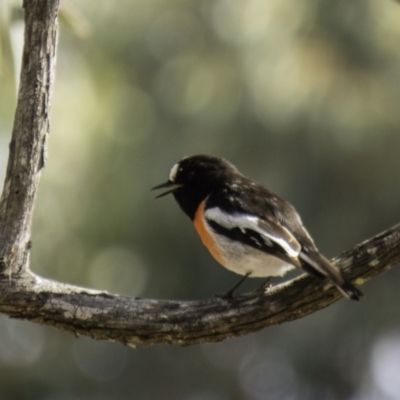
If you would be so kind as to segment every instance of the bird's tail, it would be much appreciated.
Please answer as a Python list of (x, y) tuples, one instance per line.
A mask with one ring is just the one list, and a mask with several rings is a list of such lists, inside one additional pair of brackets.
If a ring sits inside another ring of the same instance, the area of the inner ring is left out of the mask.
[(349, 299), (358, 300), (363, 296), (362, 292), (347, 280), (340, 269), (334, 265), (322, 255), (317, 252), (311, 252), (309, 253), (301, 252), (299, 256), (303, 269), (311, 274), (320, 278), (327, 277), (334, 283), (341, 293)]

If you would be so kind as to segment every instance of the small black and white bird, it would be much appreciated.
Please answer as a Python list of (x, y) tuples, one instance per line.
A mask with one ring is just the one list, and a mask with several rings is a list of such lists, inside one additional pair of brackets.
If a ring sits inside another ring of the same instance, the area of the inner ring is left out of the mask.
[(264, 277), (281, 276), (293, 268), (297, 267), (318, 278), (327, 278), (333, 282), (343, 295), (351, 299), (359, 300), (362, 294), (355, 286), (345, 279), (341, 270), (335, 266), (317, 250), (312, 238), (304, 227), (298, 214), (292, 205), (271, 191), (244, 176), (231, 164), (223, 159), (205, 155), (198, 155), (184, 158), (172, 167), (168, 181), (152, 189), (168, 188), (166, 192), (156, 197), (160, 197), (172, 193), (181, 208), (191, 219), (202, 241), (215, 259), (227, 269), (244, 276), (240, 281), (228, 294), (232, 293), (247, 277)]

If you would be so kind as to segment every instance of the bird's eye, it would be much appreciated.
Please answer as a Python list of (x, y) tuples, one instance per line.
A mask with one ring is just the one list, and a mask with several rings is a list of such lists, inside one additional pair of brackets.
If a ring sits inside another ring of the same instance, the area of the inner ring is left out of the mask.
[(190, 171), (189, 173), (188, 171), (188, 179), (190, 180), (194, 179), (195, 175), (195, 172), (194, 171)]

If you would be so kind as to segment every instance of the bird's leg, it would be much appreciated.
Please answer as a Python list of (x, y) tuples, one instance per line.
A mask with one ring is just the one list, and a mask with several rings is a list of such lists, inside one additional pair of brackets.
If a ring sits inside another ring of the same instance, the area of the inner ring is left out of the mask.
[(257, 290), (259, 292), (264, 293), (271, 285), (270, 286), (270, 282), (272, 278), (273, 277), (268, 277), (261, 285)]
[(227, 292), (221, 296), (218, 296), (227, 299), (229, 299), (233, 297), (233, 294), (236, 289), (251, 275), (251, 272), (247, 272), (235, 285), (233, 288), (232, 288)]

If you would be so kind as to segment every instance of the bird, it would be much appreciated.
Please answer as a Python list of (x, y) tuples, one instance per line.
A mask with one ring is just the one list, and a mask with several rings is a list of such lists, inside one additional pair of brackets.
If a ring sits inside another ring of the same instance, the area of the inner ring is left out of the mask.
[(342, 271), (319, 252), (312, 238), (304, 226), (300, 217), (293, 205), (262, 185), (246, 177), (232, 164), (224, 159), (207, 155), (195, 155), (184, 158), (172, 166), (167, 182), (156, 186), (152, 189), (168, 189), (155, 198), (172, 194), (183, 212), (190, 218), (202, 241), (214, 258), (227, 269), (244, 277), (225, 295), (230, 298), (239, 285), (248, 277), (268, 277), (281, 276), (296, 267), (315, 277), (331, 281), (342, 294), (349, 299), (358, 300), (362, 297), (362, 292), (346, 279)]

